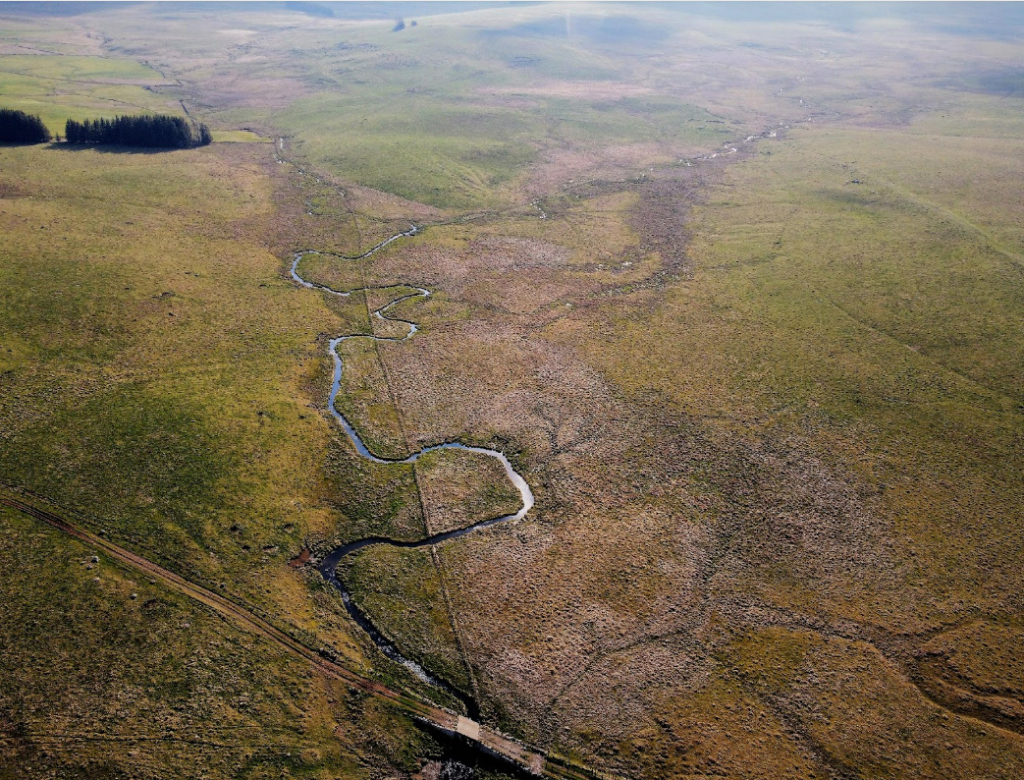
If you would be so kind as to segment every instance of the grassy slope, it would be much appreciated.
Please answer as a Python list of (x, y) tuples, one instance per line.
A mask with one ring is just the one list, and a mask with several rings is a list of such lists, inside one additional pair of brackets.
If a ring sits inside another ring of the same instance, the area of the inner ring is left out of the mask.
[[(516, 19), (531, 20), (538, 9), (516, 9), (510, 18), (505, 12), (429, 17), (400, 33), (390, 33), (390, 23), (308, 19), (259, 14), (247, 15), (245, 29), (216, 15), (191, 28), (173, 14), (129, 10), (101, 19), (117, 52), (173, 71), (213, 128), (252, 125), (289, 136), (289, 152), (328, 173), (432, 206), (462, 210), (501, 207), (517, 200), (524, 168), (546, 150), (636, 144), (666, 147), (645, 149), (646, 158), (665, 160), (676, 150), (725, 140), (732, 135), (721, 120), (670, 94), (651, 95), (629, 82), (633, 74), (627, 60), (599, 50), (586, 41), (567, 47), (558, 35), (535, 37), (527, 27), (512, 35), (494, 34)], [(533, 92), (537, 80), (553, 80), (560, 86), (554, 91)], [(566, 89), (564, 84), (590, 84), (597, 81), (597, 91)]]
[(0, 55), (0, 101), (4, 106), (40, 115), (53, 134), (63, 133), (67, 119), (111, 118), (118, 115), (158, 112), (181, 115), (182, 110), (177, 101), (152, 91), (148, 87), (160, 85), (165, 81), (157, 71), (131, 60), (98, 56)]
[[(313, 501), (329, 446), (327, 422), (298, 399), (311, 369), (323, 361), (314, 334), (344, 327), (316, 295), (300, 292), (280, 276), (280, 262), (268, 252), (271, 183), (261, 165), (262, 153), (236, 146), (160, 154), (71, 151), (43, 146), (4, 149), (2, 299), (3, 332), (0, 470), (5, 481), (36, 491), (81, 514), (92, 527), (181, 573), (232, 593), (285, 622), (310, 630), (315, 619), (340, 650), (360, 664), (362, 655), (338, 615), (337, 598), (322, 590), (312, 593), (285, 565), (307, 535), (325, 528), (324, 513)], [(77, 766), (60, 707), (41, 710), (12, 710), (6, 727), (21, 755), (11, 767), (37, 766), (40, 734), (51, 733), (49, 771), (65, 772)], [(247, 765), (253, 777), (280, 762), (282, 750), (257, 749), (265, 740), (239, 737), (231, 761), (211, 762), (210, 776), (227, 776)], [(302, 685), (268, 680), (255, 684), (287, 703), (251, 728), (257, 733), (293, 716), (300, 701), (316, 694), (309, 680)], [(60, 644), (45, 647), (22, 640), (7, 646), (6, 668), (61, 669)], [(203, 698), (191, 688), (175, 693), (188, 711), (221, 729), (234, 705), (228, 690), (209, 693), (227, 698), (204, 710)], [(5, 635), (31, 639), (15, 628), (20, 614), (44, 597), (18, 577), (8, 593)], [(79, 663), (102, 665), (120, 617), (95, 610), (89, 619), (97, 650), (84, 653)], [(180, 655), (140, 656), (139, 669), (172, 681)], [(29, 700), (33, 674), (8, 679), (7, 701)], [(346, 765), (349, 748), (326, 747), (325, 762), (309, 759), (310, 768)], [(88, 668), (68, 681), (61, 700), (75, 700), (90, 683)], [(71, 635), (99, 596), (92, 596), (60, 625)], [(138, 763), (188, 774), (169, 752)], [(166, 727), (160, 713), (138, 723), (137, 740)], [(5, 536), (25, 533), (25, 520), (4, 514)], [(109, 770), (135, 764), (136, 752), (111, 757)], [(133, 698), (142, 713), (163, 695), (158, 691)], [(122, 696), (113, 680), (88, 696)], [(201, 640), (214, 647), (223, 641), (211, 626)], [(31, 544), (67, 545), (37, 532)], [(274, 659), (254, 660), (268, 674), (277, 673)], [(306, 744), (315, 753), (333, 725)], [(85, 750), (80, 759), (95, 769), (98, 754)], [(151, 619), (154, 631), (170, 630), (159, 615)], [(367, 485), (356, 478), (352, 490), (367, 495)], [(114, 712), (97, 704), (97, 718)], [(57, 579), (40, 571), (38, 583)], [(24, 550), (35, 561), (43, 553)]]
[[(843, 620), (870, 627), (858, 636), (907, 636), (911, 646), (926, 641), (925, 627), (943, 633), (968, 621), (974, 631), (1001, 628), (1021, 637), (1017, 595), (1021, 587), (1019, 567), (996, 563), (1019, 560), (1024, 552), (1021, 470), (1021, 273), (1011, 204), (1016, 177), (1002, 172), (1019, 154), (1019, 142), (960, 134), (961, 127), (926, 116), (927, 134), (913, 127), (899, 130), (800, 130), (730, 169), (697, 215), (694, 277), (667, 290), (664, 300), (639, 324), (619, 309), (607, 310), (611, 349), (587, 351), (623, 392), (643, 398), (654, 391), (666, 406), (702, 422), (719, 441), (768, 450), (795, 463), (809, 456), (852, 485), (883, 530), (886, 552), (866, 566), (857, 553), (835, 566), (822, 557), (815, 528), (779, 509), (733, 535), (713, 583), (718, 598), (765, 603), (825, 624), (825, 638), (806, 628), (777, 630), (755, 627), (738, 643), (726, 643), (719, 660), (800, 726), (832, 765), (909, 777), (958, 775), (1006, 776), (1020, 760), (1019, 741), (1006, 733), (943, 714), (893, 674), (873, 648), (830, 635)], [(1024, 680), (991, 646), (975, 646), (968, 672), (950, 649), (920, 678), (934, 695), (938, 678), (955, 684), (968, 699), (995, 693), (990, 676), (999, 668), (1001, 696), (1020, 697)], [(830, 532), (835, 545), (873, 531), (851, 502), (842, 533)], [(813, 714), (793, 715), (787, 698), (807, 696)], [(948, 739), (961, 748), (952, 754), (926, 747)], [(853, 657), (861, 659), (852, 677), (841, 676)], [(955, 143), (940, 132), (945, 127), (958, 137)]]
[[(881, 490), (883, 503), (901, 519), (897, 536), (929, 556), (927, 590), (934, 595), (948, 590), (959, 601), (964, 570), (973, 570), (995, 588), (979, 587), (970, 598), (999, 603), (1016, 588), (1011, 572), (989, 569), (978, 558), (1019, 556), (1019, 472), (1021, 331), (1019, 266), (981, 233), (962, 224), (1009, 200), (1011, 190), (976, 199), (957, 199), (957, 219), (924, 203), (900, 171), (909, 156), (918, 162), (913, 174), (920, 180), (923, 160), (932, 154), (953, 166), (957, 163), (929, 138), (906, 133), (830, 131), (801, 131), (786, 142), (763, 149), (772, 153), (738, 165), (701, 215), (701, 232), (718, 238), (698, 246), (700, 261), (694, 279), (672, 291), (652, 322), (639, 329), (621, 322), (621, 344), (633, 343), (619, 381), (636, 391), (654, 388), (696, 416), (733, 418), (740, 435), (802, 431), (822, 457), (845, 464)], [(974, 162), (973, 147), (960, 141), (959, 157)], [(991, 141), (980, 137), (969, 142), (986, 154)], [(721, 359), (704, 359), (711, 350)]]
[(374, 702), (352, 697), (344, 687), (330, 684), (260, 640), (232, 628), (192, 602), (153, 585), (104, 558), (93, 564), (92, 550), (5, 508), (0, 513), (5, 541), (2, 557), (7, 593), (0, 608), (0, 662), (5, 670), (0, 686), (0, 778), (142, 778), (195, 777), (197, 766), (207, 778), (370, 777), (366, 756), (383, 754), (399, 764), (409, 760), (408, 748), (420, 739), (403, 721)]
[[(210, 544), (224, 526), (262, 516), (260, 534), (282, 534), (287, 510), (245, 509), (259, 498), (237, 499), (259, 480), (294, 480), (302, 466), (262, 463), (265, 438), (287, 438), (279, 420), (300, 414), (280, 393), (293, 379), (298, 363), (282, 363), (279, 352), (290, 349), (301, 355), (306, 336), (292, 326), (291, 288), (278, 278), (278, 262), (246, 232), (268, 213), (268, 185), (256, 166), (242, 159), (224, 159), (215, 153), (119, 154), (42, 148), (4, 150), (5, 167), (19, 192), (5, 203), (3, 217), (12, 240), (5, 243), (4, 329), (12, 335), (6, 356), (5, 432), (13, 439), (3, 454), (7, 478), (74, 505), (75, 509), (107, 519), (155, 550)], [(254, 291), (265, 300), (257, 312), (247, 300)], [(254, 471), (247, 477), (238, 473), (244, 462)], [(255, 541), (286, 543), (286, 536)]]

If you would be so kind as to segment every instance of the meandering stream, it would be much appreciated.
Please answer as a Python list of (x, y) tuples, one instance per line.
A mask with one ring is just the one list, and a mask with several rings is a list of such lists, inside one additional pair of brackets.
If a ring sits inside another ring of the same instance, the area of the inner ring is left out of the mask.
[[(415, 541), (396, 540), (381, 536), (368, 537), (347, 543), (332, 550), (319, 565), (320, 572), (340, 593), (347, 612), (385, 655), (407, 667), (421, 680), (446, 691), (463, 702), (470, 717), (476, 719), (479, 713), (476, 702), (449, 684), (431, 674), (418, 663), (402, 655), (393, 643), (384, 637), (354, 601), (343, 580), (338, 578), (336, 571), (341, 560), (348, 555), (373, 545), (387, 545), (403, 548), (425, 547), (457, 538), (503, 522), (521, 519), (534, 506), (534, 497), (528, 484), (501, 451), (450, 442), (430, 446), (401, 459), (382, 458), (372, 453), (351, 423), (336, 407), (343, 369), (343, 362), (338, 351), (339, 345), (350, 339), (366, 339), (397, 342), (408, 340), (419, 330), (414, 322), (387, 315), (388, 311), (405, 300), (428, 297), (431, 293), (428, 289), (413, 287), (415, 292), (399, 295), (371, 314), (378, 320), (404, 324), (409, 329), (405, 335), (388, 337), (369, 334), (351, 334), (334, 337), (330, 340), (329, 351), (333, 361), (333, 377), (328, 402), (330, 413), (341, 426), (359, 455), (377, 464), (411, 464), (427, 453), (439, 450), (457, 449), (493, 457), (501, 463), (507, 476), (520, 494), (522, 505), (517, 513), (486, 519), (459, 529), (444, 532)], [(413, 236), (420, 231), (415, 225), (408, 230), (394, 235), (362, 254), (350, 257), (313, 251), (305, 251), (295, 254), (290, 270), (292, 279), (302, 286), (344, 298), (356, 292), (373, 290), (408, 289), (409, 285), (391, 285), (375, 287), (363, 287), (342, 291), (306, 280), (299, 272), (300, 264), (305, 257), (316, 255), (336, 258), (342, 261), (355, 261), (364, 259), (400, 238)]]
[[(382, 634), (354, 601), (344, 582), (337, 577), (337, 567), (346, 556), (373, 545), (388, 545), (401, 548), (425, 547), (441, 543), (505, 522), (523, 518), (534, 505), (534, 497), (528, 484), (501, 451), (450, 442), (430, 446), (401, 459), (381, 458), (371, 451), (350, 422), (336, 407), (343, 369), (343, 362), (338, 351), (339, 344), (351, 339), (399, 342), (407, 340), (418, 332), (417, 325), (411, 321), (389, 316), (388, 311), (400, 303), (413, 298), (428, 298), (431, 293), (428, 289), (402, 284), (362, 287), (343, 291), (309, 281), (299, 273), (300, 264), (305, 257), (316, 255), (331, 257), (347, 262), (363, 260), (397, 240), (417, 235), (421, 229), (412, 224), (408, 230), (394, 234), (362, 254), (351, 256), (309, 250), (295, 253), (290, 270), (291, 278), (301, 286), (344, 298), (361, 291), (404, 290), (412, 288), (414, 292), (398, 295), (371, 314), (376, 320), (404, 324), (409, 330), (402, 336), (378, 336), (371, 334), (352, 334), (337, 336), (330, 340), (329, 351), (333, 361), (333, 377), (328, 402), (330, 413), (342, 428), (360, 456), (378, 464), (412, 464), (425, 454), (438, 450), (457, 449), (493, 457), (501, 463), (507, 476), (520, 494), (522, 505), (517, 513), (483, 520), (466, 527), (429, 536), (416, 541), (397, 540), (382, 536), (373, 536), (349, 542), (332, 550), (318, 565), (322, 576), (338, 590), (348, 613), (386, 656), (404, 665), (423, 681), (446, 691), (463, 702), (470, 717), (478, 719), (478, 705), (472, 698), (431, 674), (418, 663), (404, 656), (391, 641)], [(726, 142), (725, 150), (694, 158), (679, 160), (687, 165), (738, 153), (738, 147)], [(776, 129), (745, 138), (740, 144), (778, 136)], [(289, 162), (281, 156), (285, 140), (280, 138), (275, 151), (279, 163)], [(538, 210), (540, 219), (546, 219), (547, 215), (537, 200), (532, 205)], [(304, 169), (297, 168), (300, 174), (310, 176)]]

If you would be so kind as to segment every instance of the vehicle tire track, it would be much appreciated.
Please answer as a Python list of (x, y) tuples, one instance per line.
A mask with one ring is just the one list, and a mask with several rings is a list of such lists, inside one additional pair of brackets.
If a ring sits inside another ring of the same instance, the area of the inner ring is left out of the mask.
[(14, 487), (0, 485), (0, 504), (27, 515), (103, 552), (126, 567), (140, 571), (172, 590), (206, 606), (241, 629), (260, 636), (292, 655), (308, 662), (324, 675), (370, 695), (387, 700), (412, 718), (437, 728), (449, 735), (458, 734), (476, 744), (478, 748), (509, 762), (520, 769), (538, 776), (568, 780), (610, 780), (610, 776), (556, 754), (548, 754), (531, 748), (497, 731), (436, 705), (425, 702), (363, 676), (340, 663), (331, 649), (325, 646), (314, 648), (255, 613), (252, 608), (209, 590), (90, 531), (68, 518), (67, 511), (44, 498)]

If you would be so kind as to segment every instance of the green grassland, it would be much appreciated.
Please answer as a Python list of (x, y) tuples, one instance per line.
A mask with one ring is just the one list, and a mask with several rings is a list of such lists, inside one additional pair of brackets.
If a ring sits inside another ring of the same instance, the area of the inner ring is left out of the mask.
[(182, 113), (179, 102), (150, 88), (164, 84), (164, 78), (153, 69), (132, 60), (99, 56), (0, 55), (0, 102), (6, 107), (40, 115), (53, 134), (63, 134), (66, 121), (112, 117), (123, 114), (151, 113)]
[[(433, 292), (389, 311), (421, 327), (408, 342), (346, 341), (339, 405), (376, 453), (395, 458), (447, 439), (501, 448), (530, 483), (538, 502), (527, 518), (428, 549), (367, 548), (342, 567), (356, 600), (400, 649), (478, 700), (484, 722), (622, 777), (1015, 777), (1024, 772), (1020, 602), (1024, 548), (1021, 140), (1018, 43), (902, 19), (742, 22), (732, 12), (559, 6), (487, 8), (425, 17), (398, 34), (389, 20), (326, 19), (278, 9), (247, 13), (134, 6), (12, 26), (0, 38), (0, 105), (42, 112), (47, 123), (140, 110), (187, 110), (229, 144), (165, 153), (2, 147), (0, 169), (0, 481), (45, 495), (93, 530), (334, 650), (349, 666), (418, 695), (453, 704), (375, 650), (316, 571), (287, 566), (298, 554), (374, 534), (409, 540), (516, 510), (518, 497), (493, 459), (439, 451), (411, 465), (373, 464), (358, 456), (326, 410), (329, 338), (343, 334), (403, 335), (403, 326), (373, 322), (368, 314), (411, 286), (338, 297), (295, 286), (286, 270), (296, 250), (358, 254), (414, 222), (425, 230), (360, 261), (308, 255), (302, 276), (338, 288), (420, 284)], [(192, 604), (5, 509), (1, 617), (0, 776), (156, 777), (246, 777), (409, 776), (439, 749), (402, 715), (331, 685)]]
[[(265, 469), (268, 476), (278, 466), (255, 455), (264, 437), (291, 438), (284, 430), (271, 433), (285, 414), (299, 418), (295, 403), (260, 396), (265, 388), (294, 382), (297, 360), (270, 373), (265, 362), (283, 348), (297, 356), (309, 349), (307, 336), (287, 327), (291, 287), (278, 279), (278, 260), (238, 234), (267, 211), (268, 185), (251, 163), (212, 156), (123, 154), (42, 149), (5, 149), (5, 166), (20, 195), (5, 200), (2, 218), (12, 240), (5, 242), (4, 329), (12, 335), (5, 357), (5, 433), (18, 437), (3, 452), (8, 479), (52, 496), (87, 514), (108, 519), (126, 533), (179, 535), (177, 543), (155, 538), (152, 545), (169, 556), (182, 555), (181, 545), (205, 544), (221, 523), (245, 522), (241, 506), (220, 502), (226, 473), (246, 461), (257, 470), (234, 485), (236, 492)], [(278, 325), (267, 324), (266, 305), (255, 322), (238, 284), (277, 299)], [(265, 543), (286, 544), (287, 509), (281, 506), (278, 523), (262, 521)], [(280, 479), (294, 479), (296, 470), (281, 472)], [(108, 493), (120, 493), (118, 502), (107, 503)]]
[(225, 130), (212, 133), (214, 142), (231, 143), (271, 143), (272, 139), (262, 137), (252, 131), (242, 130)]
[(345, 367), (349, 368), (347, 376), (343, 375), (344, 397), (340, 392), (336, 406), (361, 430), (367, 431), (366, 445), (381, 457), (396, 459), (406, 457), (408, 448), (402, 428), (401, 420), (388, 391), (388, 383), (377, 356), (377, 343), (367, 339), (346, 342), (340, 353)]
[[(966, 581), (971, 604), (981, 600), (998, 611), (1018, 586), (1011, 572), (983, 564), (989, 555), (1015, 557), (1020, 549), (1019, 438), (1021, 434), (1021, 268), (1013, 254), (972, 222), (1011, 199), (1012, 178), (986, 177), (986, 186), (997, 189), (972, 197), (945, 177), (923, 186), (922, 163), (934, 155), (934, 167), (966, 172), (982, 162), (994, 144), (984, 137), (958, 143), (959, 157), (973, 161), (969, 169), (932, 137), (903, 133), (882, 139), (878, 131), (806, 130), (730, 171), (730, 180), (701, 212), (702, 232), (720, 236), (713, 244), (698, 244), (695, 277), (672, 292), (652, 321), (639, 328), (622, 319), (615, 327), (624, 343), (636, 345), (619, 381), (644, 393), (654, 388), (698, 418), (722, 418), (717, 425), (737, 436), (800, 436), (822, 458), (853, 471), (879, 491), (879, 501), (892, 515), (905, 555), (916, 554), (916, 586), (960, 603)], [(883, 600), (876, 583), (862, 595), (865, 610)], [(859, 587), (849, 582), (843, 610), (856, 610), (849, 596)], [(938, 203), (958, 191), (954, 213)], [(915, 608), (943, 609), (940, 602), (913, 601)], [(638, 371), (637, 355), (649, 355), (650, 370)], [(890, 597), (904, 603), (906, 583)], [(934, 205), (918, 195), (936, 191)], [(703, 359), (712, 348), (722, 360)]]
[(375, 547), (359, 553), (345, 568), (345, 577), (358, 601), (387, 636), (396, 638), (399, 649), (455, 687), (469, 693), (474, 692), (465, 662), (460, 653), (446, 601), (443, 580), (428, 549), (405, 550), (387, 547)]
[[(279, 123), (294, 134), (300, 154), (346, 178), (413, 200), (447, 208), (483, 208), (504, 205), (514, 194), (509, 191), (522, 169), (544, 148), (640, 143), (670, 143), (685, 147), (729, 137), (705, 121), (711, 117), (697, 108), (676, 101), (543, 99), (527, 110), (488, 105), (468, 94), (439, 94), (434, 89), (413, 97), (403, 94), (412, 88), (400, 82), (360, 89), (344, 97), (317, 92), (289, 107), (287, 120)], [(302, 128), (316, 128), (315, 134)]]
[[(364, 663), (361, 642), (337, 616), (340, 606), (330, 594), (313, 595), (299, 576), (280, 576), (307, 536), (328, 533), (339, 523), (317, 501), (330, 443), (327, 424), (301, 389), (324, 359), (315, 333), (350, 328), (314, 294), (303, 294), (281, 276), (281, 262), (268, 251), (271, 184), (263, 158), (241, 147), (191, 152), (120, 154), (35, 147), (2, 150), (3, 192), (0, 213), (4, 231), (0, 425), (3, 481), (46, 496), (79, 515), (95, 531), (200, 582), (244, 600), (283, 625), (308, 631), (318, 624), (324, 637), (356, 665)], [(34, 724), (10, 749), (29, 751), (10, 765), (53, 773), (102, 771), (103, 754), (86, 751), (75, 759), (75, 734), (60, 726), (63, 709), (5, 709), (15, 731)], [(13, 584), (4, 634), (25, 639), (5, 646), (5, 669), (25, 668), (24, 676), (7, 677), (6, 702), (22, 700), (39, 665), (61, 666), (59, 645), (44, 649), (15, 627), (20, 613), (50, 593)], [(260, 776), (272, 765), (278, 773), (284, 750), (263, 750), (264, 737), (231, 741), (232, 758), (211, 762), (210, 776)], [(24, 539), (26, 521), (5, 512), (6, 549), (42, 565), (49, 550), (69, 544), (37, 529)], [(120, 738), (136, 744), (200, 716), (227, 725), (190, 687), (174, 694), (200, 710), (171, 722), (158, 713), (137, 723), (142, 731)], [(105, 637), (122, 618), (93, 608), (99, 591), (73, 612), (57, 597), (50, 623), (63, 614), (62, 632), (74, 632), (81, 618)], [(140, 761), (154, 777), (188, 773), (181, 745), (168, 736), (170, 747)], [(352, 749), (330, 747), (321, 759), (285, 761), (286, 770), (305, 776), (352, 763)], [(140, 656), (138, 669), (172, 681), (186, 651), (169, 653), (150, 643), (159, 656)], [(303, 684), (278, 681), (251, 683), (290, 700), (317, 700), (316, 681), (305, 675)], [(91, 678), (88, 668), (63, 680), (62, 700), (79, 697)], [(112, 678), (107, 688), (90, 689), (89, 696), (122, 699), (125, 682)], [(114, 711), (110, 702), (99, 706), (97, 731), (107, 733)], [(140, 754), (127, 752), (106, 761), (114, 775)], [(43, 734), (54, 732), (47, 761), (37, 758)], [(42, 572), (9, 581), (44, 583), (59, 578)], [(157, 700), (140, 693), (131, 700), (143, 712)], [(269, 675), (278, 663), (254, 656), (253, 663)], [(104, 666), (107, 655), (85, 655), (81, 663)], [(282, 703), (272, 719), (294, 714), (296, 706)], [(355, 478), (354, 492), (373, 495), (366, 481)], [(95, 639), (98, 654), (114, 652), (115, 645)], [(215, 647), (224, 640), (204, 629), (203, 641)], [(170, 630), (161, 617), (152, 619), (157, 630)], [(338, 715), (345, 724), (362, 715)]]
[[(599, 328), (611, 344), (585, 348), (590, 359), (628, 396), (657, 398), (667, 411), (693, 419), (721, 452), (745, 448), (793, 464), (814, 487), (820, 507), (806, 520), (780, 504), (743, 528), (732, 525), (724, 511), (710, 527), (727, 539), (714, 575), (717, 598), (769, 604), (786, 615), (814, 615), (787, 636), (760, 628), (723, 647), (720, 658), (768, 701), (815, 745), (826, 765), (863, 768), (889, 776), (1012, 776), (1021, 757), (1015, 736), (945, 712), (893, 679), (871, 638), (887, 637), (888, 663), (923, 642), (929, 631), (943, 635), (971, 617), (972, 631), (1021, 630), (1015, 596), (1020, 590), (1019, 568), (997, 564), (1022, 554), (1021, 411), (1021, 269), (1016, 228), (1010, 213), (1019, 145), (1002, 137), (965, 136), (955, 120), (947, 124), (953, 143), (935, 117), (925, 117), (927, 134), (914, 125), (898, 130), (800, 129), (729, 169), (694, 216), (693, 276), (670, 288), (641, 320), (619, 306), (607, 306)], [(991, 711), (1012, 707), (1023, 687), (1019, 671), (999, 660), (998, 643), (974, 646), (969, 672), (950, 644), (913, 676), (933, 701), (982, 701), (991, 691)], [(848, 531), (816, 529), (833, 510), (823, 499), (832, 488), (811, 475), (822, 466), (853, 490), (841, 500)], [(737, 489), (735, 465), (712, 458), (698, 484), (726, 498)], [(949, 754), (907, 746), (966, 740), (972, 747)], [(786, 699), (801, 689), (814, 715), (796, 714)], [(821, 546), (821, 534), (849, 552), (834, 564)], [(841, 653), (863, 657), (855, 677), (843, 677)], [(792, 658), (781, 650), (791, 640), (811, 644)], [(842, 621), (871, 628), (842, 633)]]
[[(108, 29), (118, 32), (117, 54), (142, 59), (174, 73), (213, 129), (248, 125), (288, 136), (292, 156), (349, 180), (428, 205), (462, 210), (507, 206), (515, 197), (525, 169), (543, 150), (610, 145), (645, 144), (660, 147), (655, 157), (661, 159), (677, 150), (729, 140), (737, 131), (697, 106), (669, 94), (647, 94), (647, 87), (627, 82), (633, 74), (623, 60), (581, 44), (568, 52), (557, 38), (494, 35), (495, 17), (485, 15), (481, 24), (452, 23), (440, 15), (396, 36), (387, 24), (330, 22), (301, 24), (280, 31), (273, 17), (252, 15), (245, 30), (225, 29), (222, 20), (186, 35), (180, 20), (127, 9), (106, 20)], [(537, 79), (557, 81), (559, 88), (534, 94)], [(572, 85), (611, 82), (593, 95)], [(211, 57), (211, 48), (229, 46), (227, 59)], [(535, 13), (521, 10), (516, 13), (527, 22)]]
[(19, 594), (0, 605), (0, 628), (5, 638), (0, 653), (5, 672), (0, 683), (3, 739), (0, 743), (0, 777), (76, 778), (119, 777), (153, 778), (180, 777), (308, 778), (376, 776), (366, 757), (380, 755), (378, 766), (409, 763), (422, 737), (404, 721), (374, 701), (361, 700), (341, 686), (330, 684), (268, 643), (232, 628), (210, 612), (101, 556), (93, 563), (95, 551), (4, 507), (0, 512), (5, 541), (2, 554), (7, 592)]

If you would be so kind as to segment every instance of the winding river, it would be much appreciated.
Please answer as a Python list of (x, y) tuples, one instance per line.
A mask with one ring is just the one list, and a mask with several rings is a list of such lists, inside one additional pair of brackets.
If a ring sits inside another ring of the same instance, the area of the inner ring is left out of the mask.
[[(519, 492), (523, 504), (517, 513), (483, 520), (466, 527), (429, 536), (416, 541), (404, 541), (381, 536), (373, 536), (349, 542), (334, 549), (321, 561), (318, 568), (324, 578), (339, 591), (346, 609), (354, 621), (386, 656), (403, 665), (424, 682), (441, 689), (463, 702), (469, 716), (475, 720), (479, 717), (478, 705), (472, 698), (430, 673), (415, 661), (404, 656), (390, 640), (382, 634), (354, 601), (344, 582), (337, 575), (337, 567), (346, 556), (371, 546), (386, 545), (401, 548), (420, 548), (442, 543), (504, 522), (522, 519), (534, 505), (534, 497), (528, 484), (501, 451), (450, 442), (430, 446), (401, 459), (382, 458), (371, 452), (351, 423), (336, 407), (343, 369), (343, 362), (338, 352), (339, 345), (351, 339), (399, 342), (407, 340), (418, 332), (417, 325), (411, 321), (389, 316), (388, 311), (401, 302), (414, 298), (428, 298), (431, 293), (428, 289), (402, 284), (362, 287), (343, 291), (309, 281), (299, 273), (303, 258), (314, 256), (330, 257), (347, 262), (364, 260), (398, 239), (416, 236), (422, 229), (412, 224), (409, 229), (395, 234), (361, 254), (350, 256), (308, 250), (295, 253), (290, 269), (291, 278), (300, 286), (344, 298), (356, 292), (413, 289), (414, 292), (398, 295), (370, 315), (378, 321), (400, 323), (409, 328), (404, 336), (377, 336), (370, 334), (349, 334), (330, 339), (329, 351), (333, 361), (333, 378), (327, 405), (331, 414), (341, 427), (360, 456), (377, 464), (411, 464), (427, 453), (447, 449), (457, 449), (493, 457), (501, 463), (508, 478)], [(737, 153), (738, 147), (726, 142), (724, 151), (678, 161), (687, 165)], [(778, 135), (773, 129), (744, 139), (743, 144)], [(278, 163), (289, 163), (282, 155), (285, 140), (281, 137), (275, 150)], [(538, 200), (532, 204), (538, 210), (540, 219), (548, 218)], [(310, 176), (307, 171), (297, 168), (301, 175)]]
[[(419, 664), (401, 654), (395, 645), (384, 636), (354, 601), (343, 580), (338, 577), (336, 571), (340, 561), (348, 555), (373, 545), (388, 545), (401, 548), (419, 548), (442, 543), (500, 523), (522, 519), (534, 505), (534, 497), (528, 484), (501, 451), (450, 442), (429, 446), (402, 459), (381, 458), (371, 452), (351, 423), (336, 407), (343, 369), (343, 362), (338, 351), (339, 344), (351, 339), (366, 339), (397, 342), (408, 340), (418, 331), (416, 324), (410, 321), (388, 316), (388, 311), (401, 302), (414, 298), (427, 298), (431, 293), (428, 289), (412, 287), (416, 292), (399, 295), (371, 314), (377, 320), (404, 324), (409, 329), (405, 335), (388, 337), (369, 334), (351, 334), (334, 337), (330, 340), (329, 351), (333, 361), (333, 377), (328, 402), (330, 413), (340, 425), (360, 456), (377, 464), (411, 464), (427, 453), (447, 449), (462, 450), (492, 457), (501, 463), (507, 476), (520, 494), (522, 505), (518, 512), (484, 520), (462, 528), (437, 534), (415, 541), (403, 541), (380, 536), (368, 537), (347, 543), (332, 550), (318, 565), (322, 576), (338, 590), (348, 613), (386, 656), (404, 665), (424, 682), (442, 689), (463, 702), (469, 716), (475, 720), (479, 717), (478, 706), (474, 700), (444, 681), (431, 674)], [(414, 225), (408, 230), (394, 235), (359, 256), (348, 256), (312, 251), (295, 253), (290, 270), (291, 278), (301, 286), (345, 298), (356, 292), (373, 290), (408, 289), (409, 285), (393, 285), (357, 288), (341, 291), (306, 280), (299, 271), (303, 259), (310, 256), (332, 257), (342, 261), (355, 261), (365, 259), (396, 240), (416, 235), (421, 230)]]

